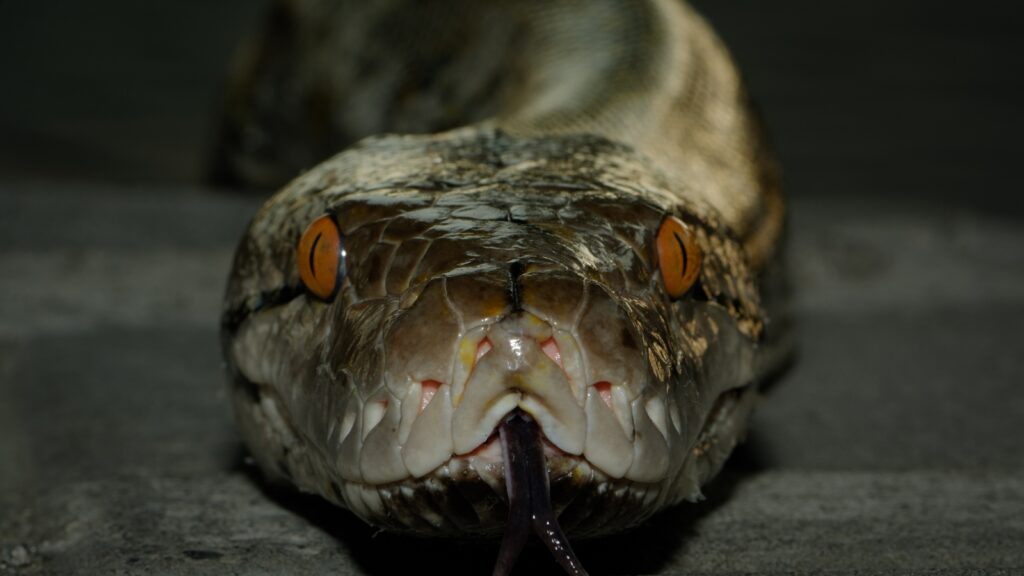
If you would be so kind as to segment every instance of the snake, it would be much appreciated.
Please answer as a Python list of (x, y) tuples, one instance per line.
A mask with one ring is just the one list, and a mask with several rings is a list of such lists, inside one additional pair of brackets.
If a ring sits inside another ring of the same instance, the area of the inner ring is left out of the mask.
[(783, 254), (785, 207), (778, 164), (734, 61), (704, 18), (681, 0), (340, 1), (277, 0), (262, 30), (243, 47), (230, 86), (217, 160), (219, 177), (257, 187), (279, 187), (252, 218), (235, 252), (223, 304), (221, 337), (231, 401), (241, 437), (264, 477), (322, 497), (378, 528), (421, 536), (502, 538), (494, 574), (508, 574), (533, 532), (568, 574), (586, 574), (568, 540), (615, 534), (637, 526), (664, 508), (696, 500), (745, 435), (763, 383), (784, 364), (791, 348)]

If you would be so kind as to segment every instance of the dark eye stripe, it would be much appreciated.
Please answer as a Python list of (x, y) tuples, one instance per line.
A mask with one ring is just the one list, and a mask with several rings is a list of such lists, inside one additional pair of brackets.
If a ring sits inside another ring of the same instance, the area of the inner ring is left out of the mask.
[(305, 294), (305, 290), (300, 286), (294, 285), (261, 292), (253, 304), (243, 304), (228, 310), (221, 316), (221, 325), (222, 335), (229, 338), (233, 336), (246, 318), (263, 310), (285, 304)]

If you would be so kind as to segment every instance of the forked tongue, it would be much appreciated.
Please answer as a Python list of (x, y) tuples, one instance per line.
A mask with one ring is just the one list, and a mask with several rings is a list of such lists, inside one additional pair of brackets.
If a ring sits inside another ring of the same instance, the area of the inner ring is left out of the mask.
[(558, 523), (550, 502), (548, 478), (540, 431), (534, 420), (527, 414), (517, 410), (508, 415), (499, 426), (499, 432), (505, 469), (505, 478), (509, 504), (509, 516), (493, 576), (508, 576), (525, 544), (531, 527), (549, 549), (567, 574), (587, 576), (587, 572), (581, 566)]

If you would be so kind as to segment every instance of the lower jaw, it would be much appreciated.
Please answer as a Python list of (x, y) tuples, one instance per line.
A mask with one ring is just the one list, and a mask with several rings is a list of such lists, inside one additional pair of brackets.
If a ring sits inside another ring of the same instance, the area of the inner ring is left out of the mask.
[[(508, 502), (500, 443), (496, 442), (464, 456), (456, 456), (427, 476), (398, 483), (378, 486), (355, 484), (346, 486), (346, 505), (370, 523), (395, 532), (432, 537), (499, 537), (504, 533), (508, 514)], [(572, 538), (586, 538), (618, 533), (640, 524), (656, 511), (664, 489), (663, 484), (642, 484), (626, 480), (610, 479), (579, 456), (568, 455), (552, 446), (545, 446), (552, 506), (564, 531)]]
[[(498, 432), (496, 430), (485, 442), (472, 451), (462, 455), (453, 456), (449, 464), (453, 461), (462, 460), (475, 468), (486, 467), (495, 464), (503, 465), (503, 457), (501, 443)], [(544, 437), (542, 443), (544, 457), (549, 461), (556, 459), (563, 461), (563, 467), (571, 467), (577, 464), (587, 464), (583, 457), (566, 453)]]

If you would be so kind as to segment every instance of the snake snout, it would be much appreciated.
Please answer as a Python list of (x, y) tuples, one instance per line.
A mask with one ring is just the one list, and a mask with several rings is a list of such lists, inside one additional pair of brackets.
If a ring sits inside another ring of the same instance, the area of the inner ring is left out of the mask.
[[(453, 410), (451, 427), (453, 456), (497, 456), (496, 450), (482, 450), (493, 443), (494, 432), (504, 416), (518, 409), (531, 415), (536, 421), (548, 448), (584, 461), (608, 478), (645, 482), (660, 482), (668, 472), (669, 453), (680, 431), (681, 417), (671, 398), (660, 395), (650, 358), (638, 341), (651, 339), (650, 332), (640, 335), (628, 311), (607, 289), (586, 283), (573, 274), (528, 268), (517, 280), (522, 310), (506, 309), (502, 315), (463, 333), (450, 385)], [(453, 307), (467, 308), (457, 292)]]
[(519, 277), (515, 302), (509, 298), (508, 276), (497, 266), (492, 273), (441, 278), (424, 288), (412, 306), (402, 311), (384, 334), (382, 368), (385, 384), (366, 396), (358, 426), (363, 441), (358, 457), (362, 480), (377, 485), (398, 481), (455, 478), (464, 473), (482, 480), (503, 493), (504, 479), (498, 429), (510, 413), (523, 412), (536, 422), (539, 441), (555, 479), (577, 468), (582, 471), (564, 477), (584, 479), (588, 485), (653, 486), (669, 476), (670, 451), (678, 448), (680, 418), (671, 399), (660, 394), (647, 352), (650, 332), (642, 333), (619, 297), (564, 271), (526, 269)]
[(581, 378), (572, 379), (560, 364), (561, 356), (550, 325), (534, 315), (526, 312), (514, 313), (484, 329), (491, 348), (474, 363), (465, 384), (455, 389), (453, 431), (455, 454), (462, 455), (473, 451), (490, 437), (504, 416), (519, 407), (537, 420), (546, 438), (555, 446), (567, 454), (578, 455), (583, 452), (586, 430), (586, 417), (582, 407), (583, 388)]

